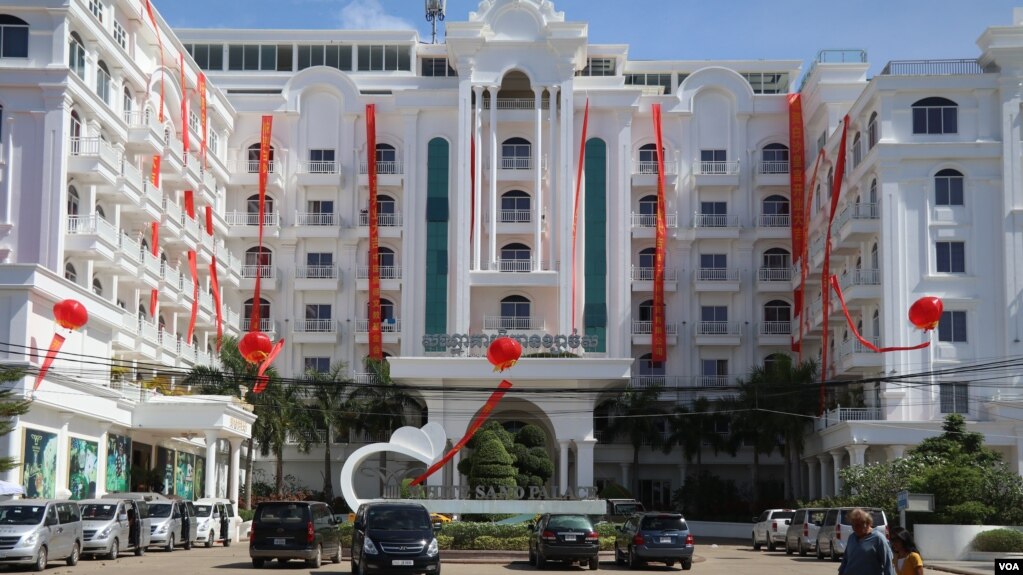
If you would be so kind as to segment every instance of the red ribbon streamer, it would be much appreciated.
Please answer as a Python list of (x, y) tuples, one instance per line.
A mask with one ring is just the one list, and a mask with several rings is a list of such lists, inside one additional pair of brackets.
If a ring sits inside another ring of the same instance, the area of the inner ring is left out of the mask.
[(584, 115), (582, 127), (580, 149), (575, 192), (572, 231), (572, 302), (571, 307), (572, 326), (573, 334), (576, 330), (576, 319), (577, 275), (577, 238), (578, 216), (585, 156), (587, 130), (588, 126), (589, 102), (587, 97), (584, 111)]
[(199, 285), (197, 273), (196, 251), (192, 250), (188, 250), (188, 260), (193, 283), (193, 299), (190, 319), (187, 336), (187, 342), (190, 346), (193, 338), (197, 315), (199, 294)]
[(215, 306), (217, 325), (217, 337), (216, 344), (218, 353), (222, 344), (223, 330), (223, 324), (221, 304), (220, 290), (217, 273), (216, 256), (213, 255), (210, 265), (211, 281), (211, 285), (213, 292), (213, 298)]
[(146, 0), (146, 10), (149, 18), (155, 30), (160, 51), (161, 72), (160, 87), (160, 96), (158, 117), (161, 124), (164, 122), (164, 103), (165, 99), (164, 78), (164, 53), (161, 36), (160, 29), (156, 21), (150, 0)]
[(285, 341), (282, 337), (274, 346), (261, 364), (257, 372), (257, 376), (256, 383), (253, 389), (254, 394), (260, 394), (265, 390), (269, 382), (269, 377), (264, 374), (272, 362), (279, 354), (283, 347)]
[(34, 382), (33, 389), (33, 393), (37, 390), (55, 359), (56, 356), (63, 344), (65, 340), (64, 336), (60, 335), (59, 333), (55, 333), (52, 339), (46, 355)]
[[(158, 257), (159, 225), (160, 225), (158, 221), (154, 221), (151, 225), (152, 235), (152, 245), (151, 252), (154, 257)], [(150, 298), (150, 316), (151, 318), (155, 317), (159, 290), (152, 288)]]
[[(824, 248), (824, 259), (821, 279), (826, 280), (830, 275), (831, 229), (841, 191), (844, 175), (846, 151), (847, 131), (850, 120), (847, 114), (843, 120), (843, 128), (836, 160), (834, 178), (831, 183), (831, 203)], [(823, 413), (825, 405), (825, 390), (824, 386), (828, 371), (829, 317), (830, 307), (830, 291), (827, 287), (826, 281), (822, 281), (821, 294), (823, 315), (821, 384), (819, 394), (819, 414)]]
[(379, 361), (383, 359), (380, 293), (380, 273), (378, 256), (379, 242), (377, 220), (378, 216), (377, 201), (377, 180), (375, 118), (375, 105), (367, 104), (366, 111), (367, 153), (369, 193), (368, 217), (369, 221), (369, 320), (368, 332), (369, 354), (370, 359)]
[(865, 346), (877, 353), (883, 353), (893, 351), (908, 351), (926, 348), (930, 345), (930, 340), (914, 346), (900, 347), (886, 347), (880, 348), (876, 346), (871, 342), (863, 337), (858, 331), (847, 307), (837, 276), (833, 275), (830, 278), (830, 283), (840, 303), (850, 329), (855, 337)]
[(667, 350), (667, 342), (664, 294), (665, 267), (666, 253), (666, 210), (663, 143), (661, 120), (661, 106), (655, 103), (652, 107), (657, 160), (658, 164), (657, 199), (654, 274), (653, 286), (654, 290), (651, 331), (652, 345), (651, 361), (662, 362), (666, 360)]
[(256, 272), (253, 303), (250, 319), (250, 331), (259, 331), (261, 322), (260, 313), (260, 299), (261, 278), (263, 259), (263, 230), (265, 207), (265, 194), (269, 168), (269, 158), (272, 127), (272, 116), (266, 115), (262, 117), (259, 164), (258, 241), (259, 251)]
[(160, 155), (154, 155), (151, 173), (151, 182), (155, 188), (160, 188), (160, 177), (161, 159), (162, 159)]
[(184, 201), (185, 209), (186, 213), (190, 219), (195, 219), (195, 211), (194, 194), (193, 190), (184, 190)]
[(790, 164), (789, 168), (791, 199), (791, 237), (793, 252), (797, 262), (805, 240), (805, 226), (806, 222), (804, 218), (805, 186), (805, 161), (804, 138), (801, 99), (801, 94), (790, 94), (788, 98), (789, 108), (789, 120)]
[(513, 385), (507, 380), (502, 380), (497, 388), (488, 399), (479, 413), (474, 419), (461, 439), (440, 459), (429, 467), (426, 471), (411, 482), (409, 486), (417, 486), (451, 460), (456, 453), (464, 447), (489, 417), (495, 406)]
[(206, 230), (208, 235), (213, 236), (213, 217), (212, 206), (205, 206), (205, 214)]

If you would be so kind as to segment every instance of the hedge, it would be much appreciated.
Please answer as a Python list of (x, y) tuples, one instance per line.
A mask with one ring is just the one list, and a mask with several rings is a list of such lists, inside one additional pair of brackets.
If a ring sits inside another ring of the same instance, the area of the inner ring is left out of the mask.
[(1004, 553), (1013, 552), (1023, 552), (1023, 532), (1011, 529), (1000, 528), (983, 532), (975, 537), (972, 544), (974, 550), (981, 552), (1000, 552)]
[[(456, 521), (444, 524), (437, 533), (438, 546), (443, 550), (480, 550), (527, 551), (530, 534), (526, 523), (509, 525), (489, 523)], [(613, 549), (615, 537), (614, 526), (608, 523), (601, 523), (596, 526), (600, 539), (600, 548), (605, 551)], [(341, 524), (340, 527), (342, 547), (347, 548), (351, 546), (352, 536), (352, 524)]]

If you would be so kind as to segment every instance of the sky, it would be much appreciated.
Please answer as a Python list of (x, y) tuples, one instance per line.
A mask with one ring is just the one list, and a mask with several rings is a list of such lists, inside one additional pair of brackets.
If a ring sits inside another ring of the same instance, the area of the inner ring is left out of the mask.
[[(1023, 6), (1022, 0), (554, 0), (555, 9), (564, 12), (566, 20), (589, 23), (589, 42), (600, 44), (628, 44), (630, 60), (702, 60), (775, 59), (811, 61), (819, 49), (862, 49), (867, 51), (873, 76), (890, 60), (973, 58), (980, 54), (975, 42), (987, 26), (1012, 24), (1012, 6)], [(153, 5), (173, 28), (319, 29), (418, 29), (421, 40), (430, 42), (430, 26), (424, 17), (424, 0), (153, 0)], [(447, 0), (447, 20), (463, 21), (479, 6), (479, 0)], [(443, 22), (437, 35), (443, 39)]]

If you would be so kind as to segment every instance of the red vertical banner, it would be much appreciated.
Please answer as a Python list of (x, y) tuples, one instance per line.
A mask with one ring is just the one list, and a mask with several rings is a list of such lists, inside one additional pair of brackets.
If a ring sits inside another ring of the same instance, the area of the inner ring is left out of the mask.
[(160, 53), (161, 78), (160, 81), (160, 94), (158, 118), (161, 125), (164, 121), (164, 103), (165, 99), (164, 76), (164, 53), (159, 25), (157, 24), (151, 4), (150, 0), (146, 0), (146, 9), (149, 19), (155, 30)]
[(585, 158), (586, 141), (588, 124), (589, 102), (587, 97), (585, 107), (581, 134), (579, 160), (574, 201), (572, 232), (572, 276), (571, 319), (573, 334), (576, 330), (577, 292), (577, 235), (579, 211), (579, 206)]
[[(159, 225), (160, 225), (158, 221), (154, 221), (151, 225), (152, 233), (152, 250), (151, 252), (154, 257), (158, 257)], [(151, 318), (155, 317), (159, 290), (155, 289), (152, 289), (150, 299), (150, 316)]]
[(206, 78), (204, 72), (199, 72), (198, 78), (197, 89), (199, 93), (200, 101), (200, 125), (201, 131), (200, 148), (200, 152), (203, 162), (203, 168), (206, 169), (207, 139), (208, 126), (207, 105), (207, 97)]
[(800, 94), (790, 94), (788, 98), (789, 106), (789, 154), (791, 239), (794, 259), (798, 261), (801, 256), (803, 243), (806, 239), (806, 233), (804, 217), (805, 185), (805, 161), (803, 121)]
[(185, 163), (188, 161), (187, 155), (189, 148), (189, 143), (190, 129), (188, 113), (188, 89), (187, 87), (183, 52), (179, 52), (180, 84), (181, 82), (181, 119), (182, 131), (183, 153), (185, 156)]
[(819, 393), (819, 406), (818, 415), (823, 413), (825, 406), (825, 382), (828, 376), (828, 368), (830, 297), (829, 281), (830, 275), (830, 260), (832, 223), (836, 212), (844, 175), (846, 153), (847, 131), (850, 119), (848, 115), (843, 118), (843, 126), (838, 150), (836, 154), (834, 180), (830, 183), (832, 187), (830, 194), (831, 198), (828, 222), (824, 248), (824, 259), (822, 271), (821, 295), (823, 315), (822, 324), (822, 350), (821, 383)]
[(667, 234), (663, 142), (661, 122), (661, 106), (655, 103), (652, 107), (658, 172), (657, 185), (657, 203), (654, 272), (653, 286), (654, 290), (651, 331), (652, 337), (652, 346), (651, 361), (656, 362), (665, 362), (667, 353), (667, 342), (664, 293), (666, 249), (666, 238)]
[(150, 178), (151, 182), (154, 187), (159, 188), (160, 184), (161, 156), (159, 155), (154, 155), (153, 157), (151, 174)]
[(199, 284), (197, 272), (197, 258), (195, 250), (188, 250), (188, 259), (193, 285), (193, 299), (186, 343), (191, 344), (193, 338), (197, 315), (199, 295)]
[(194, 194), (193, 190), (184, 190), (184, 201), (186, 213), (189, 218), (195, 220), (195, 211)]
[(262, 116), (259, 162), (258, 242), (259, 251), (256, 269), (255, 285), (253, 303), (250, 319), (250, 331), (260, 331), (260, 292), (263, 261), (263, 231), (265, 208), (265, 195), (269, 169), (271, 136), (272, 132), (272, 116)]
[(368, 281), (369, 293), (369, 315), (368, 322), (369, 358), (379, 361), (383, 359), (382, 340), (382, 324), (380, 296), (379, 241), (378, 235), (377, 182), (375, 119), (375, 107), (372, 103), (366, 106), (367, 157), (369, 192), (368, 218), (369, 230), (369, 277)]

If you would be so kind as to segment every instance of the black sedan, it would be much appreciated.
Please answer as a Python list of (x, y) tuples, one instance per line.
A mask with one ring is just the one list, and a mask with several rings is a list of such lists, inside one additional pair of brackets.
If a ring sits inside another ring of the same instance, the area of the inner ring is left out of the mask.
[(590, 570), (598, 570), (599, 537), (591, 521), (586, 515), (570, 514), (544, 514), (532, 527), (529, 542), (529, 563), (539, 569), (544, 569), (549, 561), (562, 561), (568, 564), (577, 562), (581, 565), (588, 565)]

